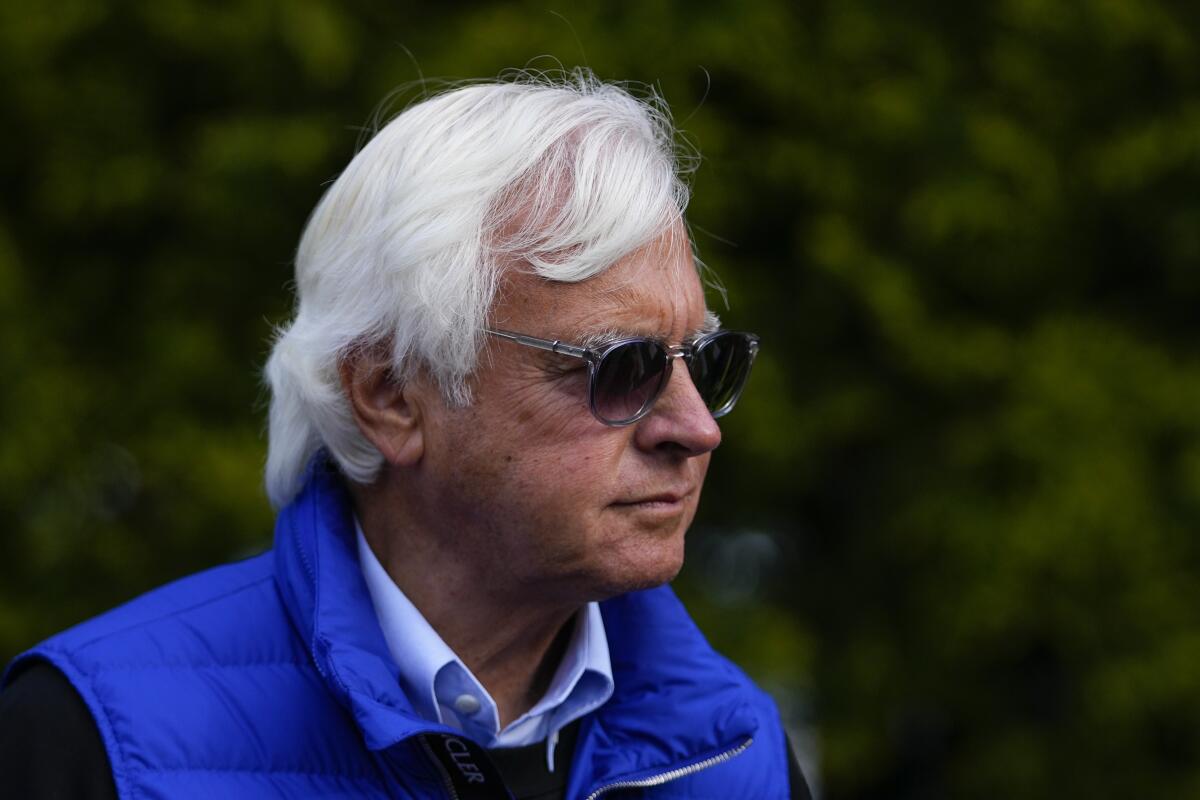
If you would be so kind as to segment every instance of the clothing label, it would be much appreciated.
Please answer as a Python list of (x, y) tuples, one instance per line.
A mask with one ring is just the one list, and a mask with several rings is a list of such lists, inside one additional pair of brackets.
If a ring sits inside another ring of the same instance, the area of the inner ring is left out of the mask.
[(425, 748), (437, 762), (452, 787), (454, 796), (460, 800), (511, 800), (511, 796), (500, 775), (482, 747), (465, 737), (445, 734), (426, 734), (421, 736)]

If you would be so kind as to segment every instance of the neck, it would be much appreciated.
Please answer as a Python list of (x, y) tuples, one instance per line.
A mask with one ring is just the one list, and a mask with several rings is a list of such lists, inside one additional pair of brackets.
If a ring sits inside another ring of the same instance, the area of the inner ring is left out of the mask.
[(496, 701), (501, 728), (528, 711), (546, 692), (571, 638), (573, 617), (582, 605), (529, 594), (528, 588), (510, 584), (510, 573), (464, 532), (448, 534), (433, 527), (411, 524), (373, 487), (350, 486), (363, 535), (386, 572)]

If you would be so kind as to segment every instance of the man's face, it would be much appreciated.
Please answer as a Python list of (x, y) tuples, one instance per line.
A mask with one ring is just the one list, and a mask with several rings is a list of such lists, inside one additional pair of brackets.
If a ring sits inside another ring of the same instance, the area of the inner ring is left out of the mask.
[[(588, 412), (586, 362), (494, 338), (488, 341), (472, 383), (474, 398), (469, 408), (454, 409), (436, 403), (425, 420), (423, 470), (444, 531), (471, 558), (483, 559), (496, 586), (518, 587), (530, 599), (577, 601), (597, 599), (666, 582), (675, 576), (683, 563), (684, 535), (694, 516), (711, 451), (720, 443), (720, 430), (695, 389), (684, 364), (679, 363), (651, 412), (632, 426), (608, 427)], [(507, 275), (489, 323), (493, 327), (571, 343), (605, 332), (654, 336), (676, 345), (701, 329), (706, 314), (703, 293), (681, 226), (588, 282), (558, 285), (517, 271)]]

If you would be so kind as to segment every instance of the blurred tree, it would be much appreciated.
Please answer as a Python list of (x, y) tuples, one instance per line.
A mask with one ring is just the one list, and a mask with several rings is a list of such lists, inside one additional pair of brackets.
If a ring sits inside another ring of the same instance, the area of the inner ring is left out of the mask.
[[(795, 721), (812, 724), (826, 798), (1200, 796), (1200, 424), (1200, 359), (1195, 311), (1200, 294), (1200, 9), (1153, 0), (1005, 0), (977, 5), (924, 2), (585, 2), (561, 14), (529, 1), (443, 6), (322, 0), (166, 0), (144, 3), (69, 0), (46, 7), (0, 2), (0, 367), (0, 421), (0, 657), (169, 578), (269, 546), (271, 515), (260, 488), (264, 394), (258, 376), (273, 325), (289, 314), (290, 255), (308, 211), (352, 153), (378, 99), (413, 78), (492, 76), (508, 67), (587, 63), (602, 77), (654, 83), (704, 156), (690, 215), (702, 254), (728, 286), (727, 323), (760, 331), (766, 347), (744, 403), (727, 421), (680, 586), (714, 640), (774, 689)], [(421, 96), (419, 81), (391, 105)]]

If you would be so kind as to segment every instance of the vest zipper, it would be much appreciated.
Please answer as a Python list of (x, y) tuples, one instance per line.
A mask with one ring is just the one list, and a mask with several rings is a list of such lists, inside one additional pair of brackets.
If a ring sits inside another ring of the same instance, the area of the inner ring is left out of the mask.
[(634, 788), (644, 788), (656, 786), (687, 776), (728, 761), (744, 752), (753, 742), (753, 737), (750, 737), (736, 747), (685, 767), (679, 768), (643, 779), (618, 781), (601, 787), (587, 796), (586, 800), (595, 800), (602, 795), (614, 790)]

